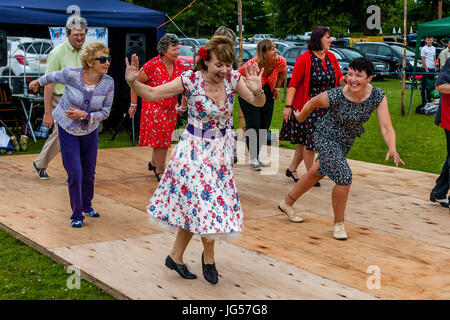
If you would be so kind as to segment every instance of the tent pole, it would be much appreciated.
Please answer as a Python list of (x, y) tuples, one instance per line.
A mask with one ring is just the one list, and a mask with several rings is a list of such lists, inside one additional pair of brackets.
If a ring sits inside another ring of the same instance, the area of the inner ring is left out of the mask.
[(402, 82), (401, 103), (401, 116), (405, 116), (405, 92), (406, 72), (406, 44), (407, 36), (406, 32), (407, 24), (407, 0), (404, 0), (404, 21), (403, 26), (404, 30), (403, 51), (402, 74)]

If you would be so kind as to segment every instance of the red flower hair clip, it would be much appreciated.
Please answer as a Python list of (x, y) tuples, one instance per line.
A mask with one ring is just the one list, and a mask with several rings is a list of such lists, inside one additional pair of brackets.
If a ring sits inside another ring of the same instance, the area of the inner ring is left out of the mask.
[(201, 59), (205, 61), (207, 58), (208, 53), (205, 47), (203, 46), (198, 50), (197, 54)]

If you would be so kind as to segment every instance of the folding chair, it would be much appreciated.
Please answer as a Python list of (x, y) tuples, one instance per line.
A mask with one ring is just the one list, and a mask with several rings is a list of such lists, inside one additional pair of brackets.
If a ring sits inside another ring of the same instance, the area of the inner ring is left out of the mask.
[(14, 123), (14, 127), (17, 131), (19, 136), (21, 136), (21, 127), (20, 123), (21, 123), (20, 119), (23, 114), (23, 109), (17, 104), (12, 95), (12, 93), (8, 83), (0, 83), (0, 119), (6, 127), (5, 123)]

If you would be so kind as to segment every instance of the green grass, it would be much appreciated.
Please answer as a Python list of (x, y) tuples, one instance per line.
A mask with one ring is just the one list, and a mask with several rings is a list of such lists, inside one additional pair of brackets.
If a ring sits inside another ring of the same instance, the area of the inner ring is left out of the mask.
[[(62, 300), (68, 299), (85, 300), (109, 300), (114, 299), (89, 282), (81, 280), (79, 285), (80, 289), (73, 288), (76, 282), (72, 281), (74, 277), (75, 273), (67, 273), (65, 266), (55, 263), (48, 257), (31, 248), (4, 232), (0, 230), (0, 300), (51, 300), (55, 299)], [(69, 279), (69, 287), (67, 284)]]
[[(80, 289), (68, 289), (66, 282), (69, 276), (64, 266), (56, 263), (46, 256), (32, 249), (0, 230), (0, 299), (95, 299), (114, 299), (93, 285), (82, 280)], [(397, 148), (402, 158), (406, 163), (405, 168), (434, 173), (439, 173), (446, 156), (445, 148), (446, 144), (443, 129), (434, 126), (434, 117), (415, 114), (414, 109), (420, 102), (420, 92), (415, 90), (413, 104), (412, 113), (402, 117), (400, 112), (401, 85), (399, 79), (388, 79), (374, 84), (384, 90), (387, 96), (392, 120), (397, 136)], [(347, 158), (375, 163), (394, 165), (392, 161), (385, 162), (385, 156), (387, 149), (379, 129), (376, 111), (365, 125), (366, 133), (356, 141)], [(104, 131), (99, 136), (99, 148), (111, 148), (132, 147), (131, 140), (128, 134), (123, 130), (115, 137), (114, 141), (110, 141), (113, 131)], [(282, 102), (283, 90), (281, 90), (280, 99), (276, 101), (271, 129), (281, 129), (282, 113), (285, 104)], [(16, 154), (39, 153), (45, 140), (38, 140), (35, 144), (30, 138), (27, 152), (20, 152)], [(233, 115), (236, 129), (238, 127), (238, 107), (237, 98)], [(406, 90), (406, 113), (409, 108), (410, 91)], [(290, 148), (297, 147), (281, 141), (280, 146)]]

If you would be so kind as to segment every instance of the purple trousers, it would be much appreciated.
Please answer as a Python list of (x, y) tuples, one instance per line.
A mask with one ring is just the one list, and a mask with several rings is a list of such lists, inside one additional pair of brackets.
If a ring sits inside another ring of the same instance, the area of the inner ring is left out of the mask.
[(94, 193), (94, 188), (95, 170), (97, 158), (98, 142), (98, 129), (89, 134), (81, 136), (76, 136), (68, 133), (58, 125), (58, 132), (63, 165), (68, 175), (68, 186), (72, 213), (71, 220), (81, 221), (84, 219), (83, 212), (87, 213), (92, 211), (92, 201)]

